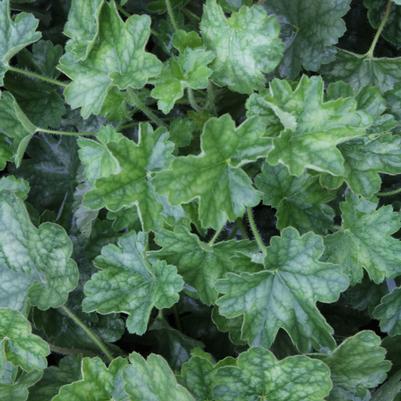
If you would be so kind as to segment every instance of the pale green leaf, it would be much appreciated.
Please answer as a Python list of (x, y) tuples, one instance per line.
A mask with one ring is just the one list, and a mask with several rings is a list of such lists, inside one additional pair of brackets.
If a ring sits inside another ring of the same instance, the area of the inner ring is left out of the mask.
[(11, 192), (15, 194), (24, 201), (27, 197), (29, 192), (30, 187), (28, 182), (23, 179), (15, 177), (15, 176), (10, 175), (8, 176), (2, 177), (0, 180), (0, 192), (6, 191)]
[[(125, 137), (121, 137), (119, 141), (112, 141), (107, 144), (108, 151), (106, 157), (109, 164), (111, 156), (114, 169), (119, 164), (119, 173), (98, 178), (94, 184), (94, 188), (85, 195), (84, 203), (88, 208), (97, 209), (104, 207), (111, 211), (116, 211), (133, 206), (137, 207), (144, 230), (154, 229), (161, 226), (163, 222), (161, 218), (163, 207), (162, 201), (156, 192), (153, 183), (153, 173), (166, 168), (171, 160), (174, 146), (168, 139), (168, 134), (162, 127), (153, 132), (151, 124), (140, 124), (138, 135), (138, 144)], [(108, 172), (110, 173), (109, 165)]]
[(282, 129), (278, 137), (273, 138), (273, 148), (267, 159), (269, 163), (275, 165), (281, 163), (287, 166), (291, 175), (300, 176), (307, 168), (328, 173), (334, 175), (341, 175), (344, 171), (344, 159), (337, 145), (356, 137), (364, 135), (372, 120), (365, 112), (357, 110), (357, 102), (351, 98), (343, 98), (328, 101), (324, 101), (324, 85), (321, 77), (308, 77), (304, 75), (294, 89), (287, 80), (273, 80), (268, 91), (264, 95), (254, 94), (249, 99), (248, 110), (252, 108), (252, 104), (259, 103), (258, 111), (251, 114), (259, 114), (260, 104), (264, 102), (265, 107), (271, 109), (281, 121)]
[(90, 277), (84, 288), (85, 298), (82, 304), (83, 310), (87, 312), (97, 311), (103, 314), (122, 312), (129, 314), (126, 324), (130, 333), (143, 334), (146, 330), (151, 311), (154, 307), (158, 309), (169, 308), (179, 300), (179, 293), (182, 289), (184, 284), (175, 267), (156, 259), (148, 259), (145, 254), (146, 237), (144, 233), (132, 233), (120, 238), (117, 245), (108, 245), (103, 248), (101, 255), (95, 259), (95, 265), (101, 270)]
[(401, 288), (397, 288), (388, 294), (383, 297), (380, 304), (376, 307), (373, 313), (374, 318), (380, 320), (380, 327), (382, 331), (388, 333), (392, 336), (401, 334)]
[(169, 59), (164, 66), (159, 78), (155, 82), (155, 88), (151, 91), (151, 96), (158, 100), (158, 108), (167, 114), (173, 109), (175, 102), (181, 98), (184, 94), (184, 90), (188, 88), (196, 90), (201, 89), (207, 89), (209, 78), (213, 71), (208, 66), (214, 59), (213, 53), (200, 48), (191, 49), (186, 47), (179, 56)]
[(47, 367), (47, 362), (46, 357), (50, 352), (48, 344), (39, 337), (33, 334), (29, 321), (19, 312), (9, 309), (0, 308), (0, 346), (4, 346), (6, 360), (16, 366), (20, 367), (25, 371), (30, 372), (34, 370), (40, 370)]
[(221, 228), (227, 220), (232, 221), (244, 214), (246, 207), (256, 205), (260, 199), (259, 193), (253, 188), (251, 180), (240, 166), (264, 156), (269, 148), (269, 139), (263, 136), (264, 132), (264, 122), (256, 117), (247, 120), (237, 128), (231, 117), (226, 114), (218, 118), (211, 118), (205, 123), (201, 139), (201, 153), (197, 155), (181, 156), (176, 158), (171, 165), (169, 170), (163, 171), (155, 176), (155, 185), (157, 190), (168, 195), (169, 201), (174, 205), (190, 202), (195, 199), (199, 198), (199, 216), (203, 227)]
[(201, 301), (207, 304), (212, 304), (217, 298), (218, 293), (215, 288), (216, 281), (228, 272), (255, 271), (258, 269), (256, 264), (252, 263), (249, 255), (254, 249), (253, 244), (249, 241), (224, 241), (210, 245), (207, 243), (200, 241), (196, 235), (190, 233), (188, 229), (182, 226), (178, 226), (174, 231), (164, 230), (160, 230), (156, 232), (155, 241), (162, 249), (154, 254), (166, 260), (167, 262), (177, 266), (178, 271), (183, 277), (186, 283), (194, 287)]
[(354, 400), (359, 396), (369, 394), (368, 389), (374, 388), (384, 381), (391, 366), (391, 363), (385, 359), (386, 350), (381, 345), (381, 339), (371, 331), (361, 331), (352, 337), (348, 338), (344, 341), (331, 353), (327, 355), (318, 355), (317, 357), (325, 363), (330, 369), (334, 387), (328, 399), (330, 401)]
[(148, 83), (149, 79), (158, 75), (161, 69), (161, 62), (152, 54), (144, 50), (150, 35), (150, 18), (146, 15), (133, 15), (124, 22), (119, 15), (115, 2), (104, 4), (101, 10), (97, 38), (91, 47), (85, 60), (77, 61), (75, 54), (68, 52), (60, 59), (59, 69), (72, 80), (64, 92), (67, 103), (74, 109), (80, 107), (82, 116), (86, 118), (93, 114), (100, 113), (108, 95), (113, 87), (122, 90), (129, 88), (141, 89)]
[(288, 226), (292, 226), (296, 228), (301, 232), (313, 231), (320, 234), (326, 234), (333, 224), (333, 220), (335, 215), (334, 211), (327, 203), (333, 199), (336, 194), (321, 187), (319, 183), (319, 177), (310, 175), (305, 173), (298, 177), (292, 176), (288, 173), (288, 169), (283, 165), (271, 166), (265, 163), (260, 174), (256, 178), (256, 187), (263, 192), (263, 203), (276, 208), (277, 228), (282, 229)]
[(131, 400), (150, 401), (194, 401), (194, 399), (186, 389), (177, 383), (175, 376), (165, 360), (160, 356), (153, 354), (149, 355), (146, 361), (139, 353), (133, 353), (129, 356), (130, 364), (124, 371), (124, 376), (125, 390)]
[(27, 46), (37, 41), (41, 38), (41, 33), (36, 31), (39, 21), (31, 14), (25, 13), (19, 13), (15, 18), (11, 18), (10, 11), (10, 0), (0, 0), (0, 25), (1, 29), (0, 34), (0, 86), (3, 85), (4, 76), (9, 67), (9, 62), (13, 56)]
[(64, 28), (64, 34), (71, 39), (66, 43), (66, 50), (74, 55), (77, 60), (85, 60), (93, 47), (95, 43), (99, 30), (99, 19), (104, 0), (72, 0), (67, 22)]
[(346, 31), (346, 27), (343, 18), (350, 8), (350, 0), (270, 0), (263, 3), (268, 11), (273, 13), (282, 19), (282, 23), (286, 27), (285, 31), (292, 31), (286, 35), (288, 36), (288, 42), (283, 61), (280, 67), (280, 71), (283, 75), (293, 78), (297, 77), (303, 68), (312, 71), (318, 71), (321, 65), (329, 62), (333, 60), (336, 50), (333, 46)]
[(10, 192), (4, 190), (0, 195), (0, 272), (2, 279), (0, 283), (0, 306), (7, 307), (16, 310), (21, 310), (27, 302), (43, 310), (62, 305), (66, 302), (69, 293), (76, 287), (78, 280), (78, 270), (74, 261), (70, 259), (72, 252), (72, 243), (64, 229), (56, 224), (50, 223), (44, 223), (37, 228), (32, 224), (27, 211), (22, 200)]
[(59, 392), (51, 401), (122, 401), (121, 398), (114, 397), (118, 390), (118, 383), (121, 381), (123, 372), (128, 363), (125, 359), (121, 358), (114, 359), (108, 368), (99, 357), (93, 358), (83, 358), (82, 363), (82, 379), (73, 383), (62, 386)]
[(8, 144), (8, 148), (13, 154), (12, 159), (16, 166), (19, 167), (30, 140), (37, 130), (37, 129), (26, 116), (17, 103), (13, 95), (8, 92), (0, 92), (0, 136), (3, 135), (4, 142)]
[(274, 70), (279, 63), (282, 56), (284, 47), (279, 37), (280, 27), (275, 17), (269, 16), (261, 6), (241, 7), (238, 12), (233, 13), (227, 19), (223, 10), (216, 0), (207, 0), (204, 6), (204, 10), (201, 22), (201, 31), (206, 47), (215, 52), (216, 58), (212, 65), (214, 72), (212, 78), (217, 84), (227, 86), (233, 91), (249, 94), (265, 85), (265, 74)]
[(270, 347), (277, 335), (280, 328), (284, 329), (301, 352), (306, 352), (313, 348), (318, 349), (322, 346), (333, 348), (335, 343), (332, 337), (333, 330), (326, 321), (316, 306), (316, 302), (331, 303), (337, 300), (340, 293), (346, 289), (349, 283), (347, 278), (342, 272), (340, 266), (319, 261), (325, 249), (321, 237), (310, 232), (301, 236), (292, 226), (283, 230), (280, 237), (272, 237), (264, 262), (264, 270), (256, 273), (245, 273), (237, 274), (229, 273), (217, 283), (216, 288), (224, 295), (216, 301), (221, 314), (229, 319), (243, 316), (242, 337), (248, 344)]
[(263, 348), (252, 348), (239, 355), (236, 366), (227, 366), (219, 368), (213, 375), (213, 401), (254, 401), (258, 400), (279, 401), (324, 401), (331, 390), (330, 370), (323, 362), (300, 355), (289, 357), (279, 361), (271, 352)]
[(85, 178), (91, 183), (95, 182), (98, 179), (121, 173), (121, 168), (119, 162), (117, 159), (108, 148), (108, 144), (112, 142), (118, 142), (123, 136), (114, 130), (110, 125), (101, 129), (97, 134), (95, 140), (88, 138), (79, 138), (77, 142), (79, 147), (79, 156), (84, 169)]
[(326, 254), (328, 261), (342, 265), (353, 284), (361, 281), (363, 277), (363, 271), (366, 270), (371, 280), (378, 284), (386, 278), (395, 277), (401, 273), (401, 242), (391, 236), (401, 228), (401, 219), (399, 213), (393, 211), (393, 207), (389, 205), (377, 208), (377, 203), (350, 195), (340, 205), (342, 220), (341, 229), (325, 238)]

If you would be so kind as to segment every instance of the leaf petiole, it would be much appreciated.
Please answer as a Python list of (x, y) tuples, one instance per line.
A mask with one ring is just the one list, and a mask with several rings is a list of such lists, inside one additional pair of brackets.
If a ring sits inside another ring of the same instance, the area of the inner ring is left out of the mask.
[(86, 324), (65, 305), (58, 308), (62, 311), (78, 326), (84, 331), (87, 336), (102, 352), (106, 357), (109, 362), (113, 362), (113, 355), (104, 343)]
[(217, 230), (211, 239), (208, 243), (209, 246), (213, 246), (215, 242), (218, 238), (220, 235), (224, 227), (225, 226), (222, 227), (218, 230)]
[(170, 0), (165, 0), (165, 3), (168, 15), (172, 25), (175, 31), (176, 31), (179, 29), (176, 21), (172, 6)]
[(370, 47), (366, 55), (369, 59), (374, 57), (374, 52), (378, 41), (387, 22), (390, 15), (393, 0), (388, 0), (383, 17), (383, 18), (377, 30)]
[(384, 192), (380, 192), (376, 195), (383, 197), (386, 197), (396, 195), (400, 193), (401, 193), (401, 188), (396, 188), (398, 189), (395, 189), (391, 191)]
[(37, 127), (36, 130), (36, 132), (41, 132), (54, 135), (68, 136), (77, 137), (85, 136), (87, 135), (94, 136), (97, 134), (94, 132), (76, 132), (64, 131), (54, 130)]
[(259, 248), (266, 257), (267, 251), (267, 249), (263, 241), (257, 228), (257, 226), (254, 218), (253, 213), (251, 208), (247, 208), (247, 215), (250, 227), (255, 240)]
[(195, 98), (193, 90), (191, 88), (187, 88), (188, 101), (191, 107), (197, 112), (202, 111), (202, 109), (198, 104)]
[(24, 75), (30, 78), (37, 79), (41, 80), (50, 84), (51, 84), (65, 88), (68, 84), (42, 75), (37, 73), (15, 67), (10, 66), (8, 69), (9, 71)]
[(128, 90), (129, 99), (131, 104), (138, 109), (145, 115), (156, 125), (160, 127), (165, 127), (164, 123), (150, 108), (146, 106), (133, 90)]

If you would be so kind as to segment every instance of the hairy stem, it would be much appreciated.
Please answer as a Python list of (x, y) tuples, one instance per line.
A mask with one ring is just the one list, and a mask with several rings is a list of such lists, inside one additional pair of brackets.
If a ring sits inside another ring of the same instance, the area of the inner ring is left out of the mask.
[(392, 5), (392, 0), (388, 0), (384, 13), (383, 17), (374, 37), (370, 47), (366, 55), (369, 59), (374, 57), (374, 52), (378, 41), (387, 22), (391, 11)]
[(250, 227), (255, 240), (259, 248), (266, 257), (267, 251), (267, 249), (257, 228), (257, 226), (254, 218), (252, 209), (251, 208), (247, 208), (247, 215)]
[(63, 131), (48, 129), (37, 127), (36, 132), (41, 132), (53, 135), (70, 136), (74, 137), (78, 137), (90, 135), (90, 136), (94, 136), (97, 134), (94, 132), (79, 132)]
[(172, 25), (175, 31), (176, 31), (179, 29), (176, 21), (172, 6), (170, 0), (165, 0), (165, 3), (168, 15)]
[(379, 191), (378, 196), (385, 197), (396, 195), (400, 193), (401, 193), (401, 188), (398, 188), (390, 191), (384, 192), (380, 192)]
[(130, 103), (138, 109), (145, 115), (156, 125), (160, 127), (165, 127), (164, 123), (150, 108), (146, 106), (133, 90), (129, 90)]
[(194, 110), (198, 112), (202, 110), (202, 109), (198, 104), (195, 98), (193, 90), (191, 88), (187, 88), (188, 101), (190, 105)]
[(22, 69), (15, 67), (8, 67), (9, 71), (17, 73), (32, 78), (41, 80), (50, 84), (51, 84), (65, 88), (68, 84), (65, 83), (42, 75), (37, 73)]
[(72, 321), (84, 331), (87, 336), (102, 352), (106, 357), (109, 362), (110, 362), (114, 359), (112, 354), (105, 344), (85, 323), (66, 306), (61, 306), (59, 309), (63, 311)]
[(224, 228), (224, 226), (222, 227), (218, 230), (215, 233), (211, 239), (208, 243), (209, 246), (213, 246), (216, 241), (220, 235), (221, 233)]

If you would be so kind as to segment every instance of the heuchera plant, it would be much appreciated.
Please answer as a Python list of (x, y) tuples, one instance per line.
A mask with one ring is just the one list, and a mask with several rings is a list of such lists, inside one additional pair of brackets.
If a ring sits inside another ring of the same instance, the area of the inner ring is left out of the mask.
[(401, 0), (0, 0), (0, 401), (401, 401), (401, 89)]

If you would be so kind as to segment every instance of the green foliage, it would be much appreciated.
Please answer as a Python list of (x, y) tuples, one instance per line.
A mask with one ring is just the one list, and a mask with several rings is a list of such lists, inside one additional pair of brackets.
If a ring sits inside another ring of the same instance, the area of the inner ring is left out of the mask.
[(0, 401), (401, 401), (400, 347), (401, 331), (401, 0), (67, 0), (0, 0)]

